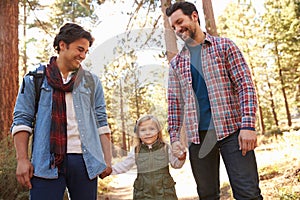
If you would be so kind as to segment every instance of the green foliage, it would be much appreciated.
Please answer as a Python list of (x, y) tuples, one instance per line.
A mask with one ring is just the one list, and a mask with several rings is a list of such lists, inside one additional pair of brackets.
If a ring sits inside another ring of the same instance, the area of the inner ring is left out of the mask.
[(258, 95), (259, 106), (263, 109), (261, 113), (266, 130), (277, 130), (280, 126), (280, 121), (291, 121), (291, 116), (299, 114), (300, 106), (299, 100), (300, 90), (300, 72), (300, 43), (300, 39), (299, 1), (295, 0), (275, 0), (266, 0), (264, 13), (258, 13), (252, 3), (247, 4), (231, 3), (225, 10), (224, 15), (219, 17), (218, 31), (221, 36), (225, 36), (231, 38), (241, 49), (251, 70)]
[(94, 8), (92, 4), (85, 3), (81, 1), (75, 0), (56, 0), (54, 4), (50, 7), (52, 11), (51, 10), (50, 19), (51, 23), (54, 30), (58, 28), (67, 22), (80, 23), (83, 21), (81, 20), (87, 19), (92, 20), (93, 23), (97, 19), (96, 15), (93, 14), (94, 10)]
[(18, 182), (17, 182), (15, 173), (16, 167), (16, 163), (14, 146), (13, 145), (12, 138), (9, 136), (1, 141), (0, 142), (0, 192), (0, 199), (7, 200), (5, 199), (25, 200), (29, 199), (29, 193), (27, 189), (21, 187)]
[[(27, 1), (22, 0), (20, 3), (20, 24), (19, 28), (23, 30), (23, 34), (20, 34), (21, 41), (20, 45), (22, 60), (24, 65), (23, 69), (25, 69), (29, 66), (33, 66), (40, 62), (48, 62), (49, 57), (55, 53), (52, 46), (55, 35), (58, 33), (58, 29), (65, 23), (70, 22), (81, 24), (86, 24), (84, 29), (91, 29), (98, 19), (97, 15), (94, 13), (95, 9), (94, 3), (90, 2), (73, 0), (55, 0), (54, 3), (46, 2), (42, 3), (39, 1)], [(32, 45), (35, 49), (35, 46), (40, 48), (34, 52), (32, 48)], [(31, 32), (35, 32), (35, 36), (32, 36)], [(33, 52), (36, 53), (32, 56)]]

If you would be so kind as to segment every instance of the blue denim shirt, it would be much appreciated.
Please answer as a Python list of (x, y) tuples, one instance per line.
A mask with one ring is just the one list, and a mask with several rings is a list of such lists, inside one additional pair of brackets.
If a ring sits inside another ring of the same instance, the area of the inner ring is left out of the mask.
[[(99, 136), (98, 128), (107, 126), (107, 122), (106, 107), (102, 85), (99, 79), (96, 75), (93, 75), (95, 86), (95, 93), (94, 99), (95, 109), (92, 109), (90, 101), (91, 89), (85, 85), (86, 80), (83, 78), (78, 87), (73, 89), (72, 94), (74, 106), (82, 147), (82, 153), (90, 180), (91, 179), (96, 177), (106, 168)], [(48, 84), (46, 76), (41, 87), (41, 93), (36, 120), (35, 130), (33, 136), (32, 154), (31, 161), (34, 167), (34, 176), (51, 179), (58, 178), (58, 168), (51, 169), (50, 164), (50, 129), (51, 123), (52, 97), (53, 88)], [(14, 117), (12, 127), (20, 125), (31, 127), (34, 118), (35, 102), (35, 97), (34, 82), (32, 76), (25, 76), (17, 98), (14, 113)], [(24, 91), (22, 93), (21, 91), (23, 87)]]

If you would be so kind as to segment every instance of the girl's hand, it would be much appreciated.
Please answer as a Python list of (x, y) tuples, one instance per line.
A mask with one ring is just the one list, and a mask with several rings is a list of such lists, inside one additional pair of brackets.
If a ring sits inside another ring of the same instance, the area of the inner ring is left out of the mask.
[(184, 146), (184, 145), (181, 144), (181, 142), (177, 141), (173, 143), (172, 144), (172, 151), (173, 155), (179, 159), (179, 158), (181, 159), (185, 159), (186, 155), (186, 150)]

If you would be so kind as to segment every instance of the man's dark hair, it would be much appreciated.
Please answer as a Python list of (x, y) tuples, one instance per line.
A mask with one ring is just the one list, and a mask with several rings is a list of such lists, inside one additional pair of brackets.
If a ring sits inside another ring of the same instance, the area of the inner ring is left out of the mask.
[(93, 43), (94, 39), (91, 35), (90, 32), (84, 30), (83, 27), (73, 23), (66, 23), (65, 25), (61, 27), (59, 32), (56, 36), (54, 40), (53, 45), (54, 49), (59, 53), (60, 51), (59, 42), (62, 41), (63, 41), (68, 45), (73, 42), (79, 39), (84, 38), (88, 40), (89, 42), (89, 47), (91, 47)]
[(181, 9), (184, 15), (190, 16), (190, 18), (192, 14), (195, 10), (198, 15), (198, 22), (200, 26), (200, 21), (198, 12), (194, 4), (189, 2), (177, 2), (169, 6), (166, 10), (166, 15), (169, 17), (176, 11), (179, 9)]

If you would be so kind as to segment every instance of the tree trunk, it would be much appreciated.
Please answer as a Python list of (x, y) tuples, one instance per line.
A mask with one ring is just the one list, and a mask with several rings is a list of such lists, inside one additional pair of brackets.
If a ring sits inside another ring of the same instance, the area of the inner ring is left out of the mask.
[(12, 122), (12, 114), (19, 85), (18, 82), (19, 73), (18, 68), (18, 15), (19, 11), (18, 6), (18, 0), (1, 0), (0, 3), (0, 64), (0, 104), (1, 105), (0, 112), (0, 139), (2, 139), (9, 134), (10, 127)]
[(122, 147), (123, 151), (122, 152), (122, 156), (126, 156), (127, 154), (126, 138), (125, 123), (124, 115), (124, 111), (123, 106), (124, 108), (123, 97), (123, 92), (122, 81), (120, 78), (120, 107), (121, 111), (120, 111), (122, 127)]
[(166, 12), (166, 8), (171, 5), (171, 0), (161, 0), (161, 8), (163, 16), (164, 26), (165, 31), (164, 33), (166, 48), (166, 53), (168, 61), (170, 62), (173, 57), (177, 54), (178, 50), (177, 45), (175, 32), (174, 32), (169, 23), (168, 18), (165, 13)]
[(205, 25), (207, 33), (214, 36), (218, 36), (217, 29), (215, 22), (214, 15), (213, 11), (212, 4), (211, 0), (202, 0), (204, 14), (205, 20)]
[(285, 106), (287, 118), (289, 128), (290, 127), (292, 126), (291, 114), (289, 109), (289, 105), (287, 99), (286, 91), (285, 88), (285, 84), (283, 79), (283, 75), (282, 73), (280, 57), (278, 49), (278, 44), (275, 40), (275, 54), (277, 58), (276, 61), (277, 59), (277, 65), (279, 70), (278, 74), (279, 72), (279, 77), (281, 85), (281, 89), (284, 99)]
[(23, 64), (22, 70), (23, 76), (27, 73), (27, 31), (26, 33), (27, 29), (27, 0), (23, 0), (23, 10), (24, 14), (23, 19), (23, 54), (22, 58), (23, 62), (22, 64)]
[(271, 104), (272, 113), (274, 118), (275, 124), (277, 128), (278, 130), (279, 128), (279, 122), (277, 116), (277, 114), (275, 108), (275, 104), (272, 91), (270, 82), (268, 80), (267, 82), (269, 89), (270, 98)]

